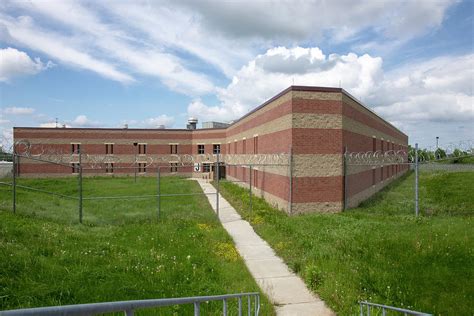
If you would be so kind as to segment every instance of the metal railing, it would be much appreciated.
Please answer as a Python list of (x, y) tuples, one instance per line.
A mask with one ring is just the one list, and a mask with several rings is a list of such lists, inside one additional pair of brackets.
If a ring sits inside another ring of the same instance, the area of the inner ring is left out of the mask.
[(359, 301), (360, 307), (360, 316), (364, 316), (365, 315), (370, 316), (373, 309), (375, 310), (382, 311), (382, 316), (386, 315), (387, 311), (393, 311), (397, 312), (402, 313), (405, 315), (411, 315), (428, 316), (432, 316), (432, 314), (416, 311), (401, 308), (380, 304), (372, 303), (365, 301), (361, 301), (360, 303)]
[(194, 304), (194, 316), (200, 315), (200, 304), (212, 301), (222, 301), (222, 305), (223, 315), (228, 315), (228, 300), (233, 299), (238, 299), (238, 316), (243, 315), (243, 300), (247, 297), (247, 315), (259, 315), (260, 309), (260, 298), (259, 293), (252, 292), (250, 293), (243, 293), (222, 295), (210, 296), (203, 296), (179, 298), (124, 301), (72, 305), (57, 306), (34, 308), (0, 311), (0, 316), (16, 316), (20, 315), (24, 316), (33, 315), (38, 316), (49, 315), (53, 316), (58, 315), (92, 315), (115, 312), (122, 312), (127, 316), (133, 316), (136, 309), (151, 308), (157, 308), (177, 305)]

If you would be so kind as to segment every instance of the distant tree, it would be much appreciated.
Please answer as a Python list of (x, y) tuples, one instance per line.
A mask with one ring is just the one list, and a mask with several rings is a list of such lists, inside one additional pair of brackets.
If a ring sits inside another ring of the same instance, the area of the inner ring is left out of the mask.
[(446, 151), (440, 148), (438, 148), (435, 152), (435, 158), (438, 159), (443, 159), (447, 157)]
[(456, 148), (453, 152), (452, 155), (454, 157), (460, 157), (466, 155), (467, 155), (467, 153), (462, 151), (462, 150)]

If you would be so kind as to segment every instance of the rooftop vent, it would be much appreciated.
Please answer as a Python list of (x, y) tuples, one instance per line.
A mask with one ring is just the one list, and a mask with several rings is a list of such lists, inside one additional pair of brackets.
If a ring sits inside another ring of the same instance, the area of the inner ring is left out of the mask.
[(198, 119), (193, 117), (190, 117), (188, 120), (187, 129), (194, 130), (196, 129), (198, 121)]
[(128, 129), (128, 124), (124, 124), (123, 128), (126, 129)]

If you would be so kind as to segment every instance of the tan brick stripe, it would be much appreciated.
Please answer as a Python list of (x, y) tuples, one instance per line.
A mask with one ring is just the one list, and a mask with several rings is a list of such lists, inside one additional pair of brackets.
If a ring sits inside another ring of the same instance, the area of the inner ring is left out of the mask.
[(283, 95), (254, 112), (240, 120), (228, 128), (227, 131), (228, 135), (233, 135), (235, 132), (236, 129), (238, 134), (242, 131), (238, 129), (242, 127), (241, 126), (246, 124), (253, 119), (265, 113), (266, 112), (271, 110), (287, 102), (291, 102), (292, 96), (293, 91), (289, 91)]
[[(373, 128), (377, 129), (381, 132), (388, 134), (394, 138), (397, 138), (403, 141), (408, 138), (408, 137), (397, 129), (374, 113), (367, 109), (347, 95), (343, 95), (343, 114), (370, 126)], [(350, 109), (356, 110), (360, 114), (356, 116), (355, 112), (350, 111)]]
[(294, 177), (325, 177), (340, 176), (343, 174), (342, 161), (342, 154), (304, 154), (300, 155), (293, 155), (293, 173)]
[(281, 117), (279, 117), (271, 121), (267, 122), (255, 127), (240, 133), (235, 134), (231, 136), (227, 136), (226, 142), (232, 142), (236, 139), (240, 141), (245, 137), (249, 139), (253, 138), (253, 135), (258, 134), (259, 136), (276, 132), (284, 130), (291, 129), (292, 125), (292, 114), (288, 114)]
[(302, 113), (293, 113), (293, 128), (307, 128), (330, 129), (342, 129), (343, 125), (343, 120), (342, 115), (338, 114)]
[(342, 94), (340, 91), (330, 92), (307, 91), (293, 91), (293, 98), (296, 99), (320, 100), (342, 101)]
[[(407, 145), (406, 141), (401, 138), (396, 138), (367, 125), (365, 125), (358, 121), (352, 119), (346, 116), (343, 116), (342, 121), (343, 129), (356, 133), (367, 136), (372, 138), (372, 136), (376, 136), (379, 141), (382, 137), (385, 141), (389, 140), (397, 144), (402, 145)], [(372, 141), (369, 141), (370, 146)]]
[(309, 203), (293, 203), (292, 208), (292, 214), (316, 213), (334, 213), (342, 211), (342, 202), (313, 202)]

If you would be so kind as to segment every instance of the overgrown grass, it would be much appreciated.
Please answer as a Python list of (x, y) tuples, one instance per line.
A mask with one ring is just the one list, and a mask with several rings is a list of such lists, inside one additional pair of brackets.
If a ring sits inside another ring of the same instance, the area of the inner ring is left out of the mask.
[(464, 157), (459, 157), (455, 158), (447, 159), (436, 161), (436, 162), (444, 164), (474, 164), (474, 156), (462, 156)]
[(471, 315), (474, 308), (474, 231), (473, 227), (474, 201), (474, 173), (420, 173), (420, 204), (423, 215), (416, 219), (414, 215), (413, 191), (414, 175), (410, 174), (391, 185), (358, 208), (337, 214), (309, 214), (291, 217), (274, 209), (260, 198), (253, 198), (253, 212), (248, 208), (248, 191), (232, 183), (221, 183), (221, 192), (262, 237), (267, 241), (295, 272), (299, 274), (313, 291), (319, 295), (340, 315), (358, 315), (358, 301), (364, 300), (433, 313), (439, 315)]
[[(212, 295), (243, 292), (259, 292), (258, 288), (235, 249), (231, 240), (216, 218), (205, 196), (162, 198), (160, 219), (157, 218), (157, 198), (138, 200), (113, 200), (85, 201), (84, 206), (84, 225), (78, 224), (78, 205), (76, 200), (69, 200), (19, 189), (17, 214), (11, 213), (11, 192), (9, 187), (0, 185), (0, 309), (72, 304), (108, 301)], [(89, 178), (84, 180), (84, 196), (129, 195), (152, 194), (156, 191), (156, 178), (140, 178), (136, 184), (132, 178)], [(20, 179), (18, 183), (67, 195), (77, 195), (77, 179), (63, 179)], [(201, 192), (199, 186), (193, 181), (169, 177), (163, 178), (161, 184), (162, 192), (173, 193)], [(165, 309), (142, 311), (141, 314), (183, 315), (192, 313), (192, 306), (184, 305)], [(206, 314), (216, 315), (222, 313), (222, 302), (215, 302), (201, 305), (201, 311)], [(262, 315), (274, 315), (273, 308), (262, 294)], [(236, 309), (236, 301), (229, 306)]]

